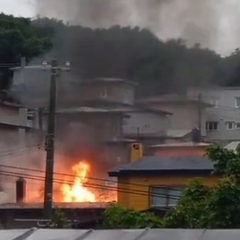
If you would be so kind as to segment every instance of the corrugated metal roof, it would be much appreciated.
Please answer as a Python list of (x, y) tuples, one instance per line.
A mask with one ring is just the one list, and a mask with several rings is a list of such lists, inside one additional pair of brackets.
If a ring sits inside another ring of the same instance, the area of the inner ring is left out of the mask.
[(149, 171), (154, 172), (159, 171), (163, 172), (174, 171), (210, 171), (214, 170), (212, 161), (208, 158), (204, 156), (192, 156), (170, 157), (147, 156), (146, 156), (145, 156), (134, 162), (123, 166), (118, 167), (115, 169), (109, 172), (109, 176), (114, 176), (118, 175), (122, 173), (131, 172), (147, 172)]
[(214, 239), (223, 240), (235, 240), (240, 239), (240, 230), (208, 230), (200, 229), (196, 230), (190, 229), (153, 229), (131, 230), (88, 230), (56, 229), (32, 229), (28, 230), (0, 230), (0, 240), (12, 240), (16, 239), (21, 240), (73, 240), (127, 240), (216, 240)]

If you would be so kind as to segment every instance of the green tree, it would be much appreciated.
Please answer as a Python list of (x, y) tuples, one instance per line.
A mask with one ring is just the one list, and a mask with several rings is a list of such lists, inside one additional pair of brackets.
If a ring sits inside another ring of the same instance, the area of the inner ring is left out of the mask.
[(66, 222), (66, 218), (64, 212), (57, 208), (55, 208), (53, 212), (52, 222), (54, 223), (54, 228), (63, 228)]
[(239, 203), (240, 199), (240, 184), (239, 177), (240, 157), (239, 152), (230, 151), (226, 149), (223, 149), (217, 146), (207, 149), (207, 154), (213, 161), (215, 169), (214, 173), (219, 175), (219, 179), (215, 185), (211, 187), (207, 187), (202, 184), (200, 179), (193, 180), (185, 189), (176, 207), (171, 210), (165, 217), (163, 221), (164, 227), (177, 228), (181, 227), (184, 228), (240, 228), (240, 207)]
[(132, 209), (128, 209), (117, 205), (116, 204), (112, 204), (105, 210), (104, 215), (104, 222), (107, 227), (115, 229), (131, 229), (152, 228), (160, 228), (162, 225), (161, 219), (160, 219), (153, 214), (152, 213), (148, 213), (138, 212)]
[(19, 65), (21, 57), (26, 57), (26, 61), (28, 62), (35, 57), (36, 57), (51, 49), (52, 45), (49, 38), (45, 38), (39, 28), (38, 32), (38, 27), (33, 25), (30, 19), (26, 18), (19, 17), (15, 17), (10, 15), (0, 14), (0, 62), (1, 82), (1, 89), (5, 88), (9, 85), (11, 77), (11, 73), (10, 68)]

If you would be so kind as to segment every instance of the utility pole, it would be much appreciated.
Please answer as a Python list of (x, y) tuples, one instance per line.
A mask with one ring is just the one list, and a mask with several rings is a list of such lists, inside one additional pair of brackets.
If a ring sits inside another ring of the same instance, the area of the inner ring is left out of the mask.
[(51, 72), (50, 93), (49, 97), (48, 116), (48, 125), (45, 145), (46, 155), (46, 159), (45, 180), (44, 203), (44, 216), (45, 218), (50, 220), (52, 217), (52, 203), (53, 183), (54, 161), (54, 147), (55, 127), (55, 123), (56, 101), (56, 81), (58, 73), (58, 62), (54, 59), (51, 64)]
[[(53, 192), (54, 158), (54, 149), (55, 143), (54, 145), (55, 135), (55, 120), (56, 108), (57, 82), (57, 78), (59, 74), (59, 71), (62, 70), (69, 71), (70, 69), (70, 62), (68, 61), (65, 63), (66, 67), (65, 68), (61, 67), (59, 67), (58, 62), (57, 60), (53, 60), (51, 64), (51, 77), (49, 98), (48, 115), (48, 123), (46, 139), (45, 145), (46, 155), (46, 163), (45, 178), (44, 201), (44, 218), (51, 221), (52, 215)], [(44, 62), (43, 65), (45, 67), (48, 65), (47, 62)]]
[(202, 135), (202, 95), (200, 92), (198, 95), (198, 128), (200, 132), (201, 137)]

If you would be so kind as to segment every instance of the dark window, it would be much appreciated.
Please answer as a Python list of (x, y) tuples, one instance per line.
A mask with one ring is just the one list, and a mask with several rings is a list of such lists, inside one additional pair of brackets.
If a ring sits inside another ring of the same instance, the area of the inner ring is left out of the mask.
[(206, 130), (209, 131), (214, 131), (218, 130), (218, 122), (207, 122), (206, 125)]
[(150, 206), (153, 207), (172, 207), (176, 205), (182, 193), (182, 188), (180, 187), (155, 187), (155, 186), (150, 188)]
[(234, 124), (235, 126), (234, 122), (226, 122), (227, 131), (228, 130), (233, 130), (234, 128)]

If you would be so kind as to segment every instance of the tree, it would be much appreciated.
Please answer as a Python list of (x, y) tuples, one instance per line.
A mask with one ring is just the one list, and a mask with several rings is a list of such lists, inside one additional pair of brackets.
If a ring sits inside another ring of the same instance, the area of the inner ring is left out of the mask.
[(55, 208), (53, 212), (52, 223), (53, 221), (54, 227), (55, 228), (63, 228), (66, 222), (66, 218), (64, 212), (57, 208)]
[[(174, 39), (164, 42), (159, 39), (150, 31), (146, 29), (126, 27), (114, 26), (108, 29), (92, 29), (79, 26), (69, 26), (55, 20), (38, 19), (33, 21), (34, 25), (41, 26), (41, 31), (50, 36), (52, 36), (54, 56), (64, 61), (68, 58), (72, 63), (72, 69), (76, 69), (79, 75), (84, 78), (103, 77), (113, 77), (124, 78), (138, 83), (137, 94), (138, 97), (144, 97), (156, 95), (163, 93), (184, 91), (187, 87), (209, 85), (216, 81), (219, 82), (219, 76), (225, 75), (216, 73), (222, 69), (222, 60), (221, 56), (210, 50), (201, 48), (201, 46), (188, 48), (183, 39)], [(51, 35), (52, 30), (49, 29), (53, 29), (54, 35)], [(47, 28), (43, 32), (43, 26)]]
[(11, 77), (11, 73), (10, 68), (20, 64), (21, 57), (25, 57), (27, 62), (43, 53), (51, 49), (51, 43), (49, 39), (42, 36), (41, 32), (38, 32), (38, 28), (32, 25), (31, 20), (27, 18), (15, 17), (10, 15), (0, 14), (0, 62), (1, 82), (1, 89), (7, 88), (10, 82)]
[(202, 184), (200, 179), (193, 180), (184, 190), (181, 198), (176, 207), (171, 210), (166, 216), (163, 221), (164, 227), (179, 228), (240, 228), (240, 207), (239, 203), (240, 199), (240, 156), (239, 152), (230, 151), (216, 146), (208, 149), (206, 154), (212, 159), (215, 168), (214, 173), (221, 176), (215, 185), (211, 187), (207, 187)]
[(160, 228), (162, 225), (161, 219), (160, 219), (153, 214), (151, 213), (146, 213), (138, 212), (132, 209), (128, 209), (117, 205), (115, 204), (111, 204), (104, 212), (104, 221), (105, 225), (109, 228), (118, 229), (131, 229), (152, 228)]

